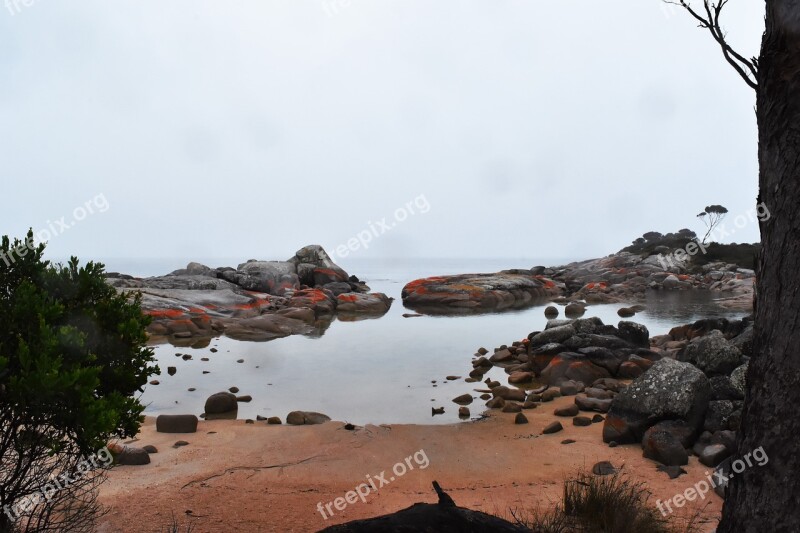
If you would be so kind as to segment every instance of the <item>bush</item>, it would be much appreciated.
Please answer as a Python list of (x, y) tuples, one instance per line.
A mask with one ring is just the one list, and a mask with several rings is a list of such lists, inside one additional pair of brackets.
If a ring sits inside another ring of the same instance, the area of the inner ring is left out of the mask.
[(518, 523), (537, 533), (572, 533), (576, 532), (591, 533), (660, 533), (691, 532), (696, 529), (693, 518), (687, 525), (678, 526), (663, 517), (656, 507), (649, 503), (650, 495), (643, 483), (637, 483), (620, 474), (605, 476), (598, 476), (585, 472), (580, 472), (565, 481), (563, 499), (554, 509), (544, 512), (537, 509), (521, 513), (511, 512)]
[[(139, 297), (129, 299), (105, 283), (103, 264), (89, 262), (82, 268), (74, 256), (67, 265), (53, 265), (42, 259), (44, 245), (35, 246), (30, 230), (24, 242), (3, 237), (0, 246), (0, 391), (0, 532), (23, 530), (44, 531), (89, 531), (99, 510), (96, 500), (97, 485), (103, 480), (103, 465), (86, 472), (81, 467), (113, 438), (133, 437), (140, 427), (143, 407), (134, 396), (157, 370), (152, 351), (145, 346), (148, 320), (141, 312)], [(62, 481), (57, 490), (48, 490), (55, 478)]]

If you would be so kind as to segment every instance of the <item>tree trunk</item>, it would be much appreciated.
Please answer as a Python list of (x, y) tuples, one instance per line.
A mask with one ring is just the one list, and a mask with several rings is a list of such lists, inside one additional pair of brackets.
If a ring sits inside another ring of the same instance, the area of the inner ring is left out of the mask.
[(753, 355), (747, 375), (747, 393), (739, 439), (738, 459), (762, 446), (769, 460), (764, 466), (754, 465), (731, 477), (719, 533), (760, 532), (780, 533), (800, 531), (800, 419), (797, 410), (800, 405), (800, 0), (766, 0), (766, 27), (759, 62), (757, 98), (757, 115), (759, 138), (759, 199), (769, 210), (771, 217), (761, 224), (762, 247), (757, 274)]

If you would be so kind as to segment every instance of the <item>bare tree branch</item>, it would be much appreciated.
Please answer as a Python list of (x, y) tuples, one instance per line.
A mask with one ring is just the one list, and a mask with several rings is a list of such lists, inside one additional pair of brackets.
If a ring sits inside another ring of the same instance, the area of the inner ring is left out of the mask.
[(719, 45), (726, 60), (752, 89), (756, 90), (758, 86), (758, 58), (747, 59), (731, 47), (726, 40), (726, 35), (720, 23), (721, 14), (729, 0), (703, 0), (705, 14), (698, 13), (686, 0), (663, 0), (667, 3), (685, 8), (699, 23), (699, 28), (708, 29), (714, 39)]

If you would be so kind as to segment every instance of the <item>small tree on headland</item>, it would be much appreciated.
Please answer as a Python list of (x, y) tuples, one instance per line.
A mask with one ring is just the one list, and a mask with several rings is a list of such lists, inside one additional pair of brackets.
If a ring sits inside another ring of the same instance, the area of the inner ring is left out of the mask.
[(705, 207), (704, 211), (698, 214), (697, 217), (701, 219), (708, 229), (702, 240), (701, 244), (705, 245), (708, 238), (714, 229), (722, 220), (729, 211), (721, 205), (711, 205)]
[(96, 501), (98, 483), (104, 478), (102, 469), (89, 472), (80, 467), (112, 438), (134, 437), (140, 427), (143, 408), (134, 395), (158, 369), (154, 365), (153, 351), (146, 347), (145, 329), (149, 319), (142, 314), (138, 297), (129, 299), (105, 283), (103, 265), (90, 262), (81, 268), (74, 256), (67, 265), (53, 265), (42, 259), (44, 245), (35, 246), (30, 230), (24, 242), (3, 237), (0, 243), (0, 429), (0, 533), (19, 531), (91, 531), (99, 508)]

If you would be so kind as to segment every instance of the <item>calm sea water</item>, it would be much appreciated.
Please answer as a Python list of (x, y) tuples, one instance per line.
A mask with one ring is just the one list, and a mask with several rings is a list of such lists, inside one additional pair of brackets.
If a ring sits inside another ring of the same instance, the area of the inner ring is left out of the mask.
[[(264, 343), (238, 342), (224, 337), (213, 340), (207, 348), (195, 349), (162, 345), (154, 347), (162, 370), (159, 386), (148, 386), (142, 396), (148, 414), (173, 413), (201, 413), (207, 396), (234, 386), (254, 398), (249, 404), (240, 404), (239, 418), (253, 418), (257, 415), (282, 417), (292, 410), (320, 411), (335, 419), (359, 423), (457, 423), (457, 406), (450, 400), (481, 385), (445, 380), (448, 375), (467, 377), (473, 353), (481, 346), (490, 348), (525, 338), (529, 332), (544, 329), (543, 304), (519, 311), (469, 316), (404, 318), (400, 291), (409, 280), (432, 275), (497, 271), (508, 268), (528, 268), (536, 264), (535, 260), (403, 260), (363, 260), (341, 265), (367, 282), (372, 289), (396, 298), (391, 310), (382, 318), (352, 322), (334, 321), (321, 337), (293, 336)], [(653, 335), (665, 333), (672, 327), (705, 317), (742, 317), (715, 304), (710, 293), (654, 293), (646, 303), (647, 308), (632, 320), (645, 324)], [(161, 274), (185, 266), (186, 261), (123, 261), (111, 259), (106, 262), (108, 270), (143, 276)], [(585, 316), (599, 316), (607, 325), (619, 322), (616, 312), (620, 305), (597, 305), (589, 307)], [(473, 417), (481, 413), (483, 404), (480, 399), (471, 406)], [(505, 383), (505, 373), (496, 369), (488, 375)], [(211, 266), (236, 265), (237, 260), (207, 262)], [(445, 414), (431, 417), (431, 407), (445, 407)], [(176, 376), (166, 375), (166, 366), (177, 366)], [(176, 353), (193, 355), (193, 360), (183, 361)], [(537, 264), (561, 264), (569, 261), (548, 260)]]

